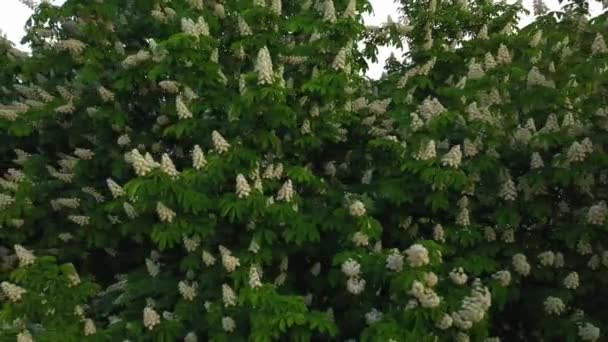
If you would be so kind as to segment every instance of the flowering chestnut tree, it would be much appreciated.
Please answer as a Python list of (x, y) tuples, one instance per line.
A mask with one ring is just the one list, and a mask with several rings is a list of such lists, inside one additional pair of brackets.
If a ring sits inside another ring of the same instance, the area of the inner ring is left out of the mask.
[[(535, 1), (536, 22), (520, 30), (516, 26), (522, 5), (484, 1), (403, 0), (403, 18), (377, 27), (364, 27), (360, 16), (371, 8), (366, 0), (154, 0), (67, 0), (62, 6), (40, 3), (28, 23), (27, 41), (33, 50), (27, 57), (3, 41), (0, 52), (2, 155), (6, 161), (0, 182), (1, 334), (8, 341), (323, 341), (327, 340), (398, 341), (600, 340), (606, 325), (605, 290), (608, 270), (605, 138), (608, 124), (604, 85), (607, 75), (606, 18), (588, 18), (586, 2), (575, 2), (549, 14), (541, 0)], [(383, 78), (375, 82), (364, 77), (365, 57), (373, 59), (378, 45), (408, 46), (404, 61), (390, 60)]]

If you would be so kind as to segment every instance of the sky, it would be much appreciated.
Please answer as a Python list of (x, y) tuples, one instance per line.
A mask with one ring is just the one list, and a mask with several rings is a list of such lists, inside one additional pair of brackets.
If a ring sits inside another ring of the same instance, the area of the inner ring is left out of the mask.
[[(24, 26), (26, 21), (31, 13), (30, 9), (24, 5), (18, 0), (0, 0), (0, 31), (4, 33), (9, 39), (19, 46), (19, 43), (24, 34)], [(371, 0), (374, 12), (364, 18), (367, 25), (379, 25), (386, 21), (387, 16), (390, 15), (394, 18), (398, 18), (397, 10), (398, 6), (391, 0)], [(389, 47), (380, 47), (378, 55), (379, 63), (370, 65), (368, 76), (376, 79), (381, 76), (384, 62), (392, 52), (396, 52), (397, 57), (400, 53)], [(591, 0), (591, 11), (592, 15), (597, 15), (602, 11), (602, 7), (599, 1)], [(545, 4), (552, 10), (558, 9), (559, 5), (558, 0), (544, 0)], [(529, 16), (521, 19), (520, 25), (526, 25), (532, 21), (533, 17)], [(531, 8), (533, 0), (523, 0), (524, 5), (528, 8)], [(54, 3), (59, 3), (63, 0), (50, 0)]]

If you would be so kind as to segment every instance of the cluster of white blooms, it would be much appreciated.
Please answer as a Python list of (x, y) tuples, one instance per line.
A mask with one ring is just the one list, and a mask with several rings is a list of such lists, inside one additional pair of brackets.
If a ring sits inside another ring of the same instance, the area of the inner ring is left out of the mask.
[(361, 267), (359, 263), (351, 258), (342, 263), (341, 268), (342, 272), (348, 277), (358, 277), (360, 273), (360, 267)]
[(468, 66), (468, 70), (467, 77), (468, 79), (473, 80), (479, 79), (485, 76), (485, 73), (481, 64), (476, 62), (475, 59), (472, 59)]
[(356, 231), (351, 240), (355, 245), (359, 247), (368, 246), (369, 244), (369, 236), (361, 231)]
[(507, 270), (502, 270), (493, 274), (492, 278), (498, 280), (501, 285), (501, 286), (505, 287), (510, 285), (511, 281), (511, 273)]
[(382, 320), (383, 316), (383, 313), (379, 311), (375, 308), (372, 308), (371, 311), (365, 314), (365, 318), (367, 325), (371, 325), (378, 322)]
[(564, 286), (568, 289), (574, 289), (578, 288), (580, 283), (579, 281), (579, 277), (577, 272), (571, 272), (564, 278), (563, 282)]
[(436, 157), (436, 145), (434, 140), (429, 140), (425, 145), (421, 146), (420, 150), (414, 155), (414, 158), (418, 160), (428, 160), (432, 159)]
[(126, 215), (131, 219), (135, 219), (138, 215), (134, 208), (130, 203), (126, 202), (123, 203), (123, 208), (125, 212)]
[(29, 250), (18, 244), (17, 243), (14, 247), (15, 252), (16, 256), (19, 261), (19, 267), (24, 267), (32, 264), (35, 262), (36, 258), (33, 253)]
[(593, 342), (598, 340), (600, 336), (600, 329), (592, 324), (588, 322), (586, 322), (578, 327), (578, 336), (584, 341), (591, 341)]
[(184, 338), (184, 342), (198, 342), (198, 338), (195, 332), (189, 332)]
[(178, 284), (178, 290), (179, 292), (185, 300), (192, 301), (196, 298), (197, 294), (197, 283), (193, 283), (190, 285), (184, 281), (180, 281)]
[(177, 115), (179, 119), (188, 119), (193, 117), (193, 114), (188, 108), (184, 102), (181, 96), (177, 95), (179, 96), (176, 96), (176, 109)]
[(34, 342), (34, 340), (31, 334), (28, 330), (24, 330), (17, 335), (17, 342)]
[(523, 276), (527, 276), (530, 274), (531, 268), (530, 264), (529, 264), (525, 255), (520, 253), (518, 253), (512, 256), (512, 263), (514, 268), (516, 272)]
[(543, 303), (545, 312), (550, 315), (560, 315), (565, 311), (566, 307), (563, 301), (558, 297), (548, 296)]
[(544, 167), (544, 163), (542, 158), (538, 152), (534, 152), (532, 155), (530, 163), (530, 168), (533, 169), (538, 169)]
[(482, 320), (491, 305), (491, 294), (487, 288), (482, 286), (477, 278), (474, 284), (471, 295), (464, 298), (461, 307), (458, 311), (452, 313), (452, 317), (454, 325), (461, 329), (465, 330), (471, 328), (473, 324)]
[(246, 198), (250, 195), (251, 189), (244, 175), (242, 174), (238, 174), (236, 178), (236, 193), (239, 199), (240, 198)]
[(60, 51), (68, 51), (71, 55), (76, 56), (81, 55), (85, 50), (87, 45), (81, 41), (76, 39), (68, 39), (64, 40), (60, 40), (55, 43), (54, 48)]
[(432, 308), (436, 307), (440, 304), (441, 300), (439, 296), (435, 292), (432, 288), (423, 286), (425, 285), (419, 281), (415, 280), (412, 284), (410, 291), (408, 293), (413, 296), (419, 301), (421, 306), (425, 308)]
[(153, 260), (146, 257), (145, 264), (147, 271), (151, 277), (155, 277), (159, 274), (160, 270), (160, 265)]
[(120, 146), (125, 146), (131, 143), (131, 140), (128, 134), (125, 133), (125, 134), (120, 135), (117, 140), (117, 144)]
[(138, 176), (145, 176), (149, 173), (156, 168), (160, 166), (152, 157), (149, 153), (146, 153), (145, 157), (141, 155), (137, 149), (133, 149), (129, 155), (132, 162), (131, 163), (135, 171)]
[(76, 148), (74, 152), (74, 155), (83, 160), (90, 160), (93, 158), (94, 154), (95, 153), (88, 149), (78, 148)]
[[(262, 286), (261, 279), (261, 275), (260, 268), (255, 266), (251, 266), (249, 272), (249, 286), (252, 288), (258, 288)], [(284, 280), (284, 278), (281, 282), (278, 277), (277, 282), (278, 284), (282, 284)], [(281, 277), (286, 277), (286, 273), (281, 273)]]
[(328, 22), (331, 23), (335, 23), (337, 20), (336, 13), (334, 5), (333, 0), (325, 0), (323, 4), (322, 3), (323, 15), (323, 20)]
[(357, 10), (356, 8), (357, 4), (356, 0), (349, 0), (349, 2), (344, 12), (343, 13), (343, 18), (352, 19), (356, 18), (357, 14)]
[(534, 66), (535, 67), (532, 67), (528, 74), (527, 79), (527, 83), (528, 87), (538, 86), (555, 88), (555, 86), (554, 82), (550, 80), (549, 80), (539, 71), (538, 67)]
[(338, 53), (334, 59), (333, 64), (332, 62), (332, 67), (337, 70), (343, 70), (345, 69), (347, 56), (347, 52), (346, 48), (342, 48)]
[(174, 218), (175, 218), (176, 214), (175, 212), (163, 204), (163, 203), (159, 201), (157, 202), (156, 211), (159, 218), (162, 222), (171, 223), (172, 223)]
[(607, 49), (606, 43), (602, 34), (601, 33), (597, 33), (591, 46), (592, 54), (603, 54), (608, 52), (608, 47)]
[(357, 217), (361, 217), (365, 215), (366, 213), (366, 209), (364, 203), (358, 200), (354, 200), (349, 206), (349, 212), (351, 216)]
[(255, 70), (258, 75), (258, 84), (262, 85), (267, 84), (273, 84), (274, 75), (272, 61), (270, 53), (266, 46), (259, 50), (255, 66)]
[(84, 324), (84, 334), (85, 336), (89, 336), (95, 334), (96, 332), (96, 327), (94, 321), (90, 319), (85, 319)]
[(101, 203), (105, 201), (105, 197), (94, 189), (95, 188), (89, 187), (84, 187), (80, 189), (82, 192), (91, 196), (97, 201), (95, 202)]
[(200, 242), (200, 237), (196, 236), (190, 238), (184, 235), (182, 241), (183, 239), (184, 248), (185, 248), (187, 252), (193, 252), (199, 247), (201, 240)]
[(230, 317), (228, 316), (226, 316), (222, 318), (222, 326), (223, 330), (230, 333), (234, 331), (236, 328), (236, 324), (234, 320)]
[(104, 102), (109, 102), (114, 101), (115, 96), (114, 93), (102, 86), (101, 86), (97, 88), (98, 93)]
[(418, 267), (426, 265), (430, 263), (429, 254), (427, 249), (422, 245), (418, 244), (414, 244), (404, 251), (407, 256), (406, 260), (410, 267)]
[(209, 36), (209, 29), (208, 25), (203, 16), (200, 16), (195, 23), (192, 19), (186, 18), (182, 18), (181, 23), (181, 28), (184, 33), (191, 35), (195, 37), (204, 36)]
[(140, 64), (149, 60), (151, 56), (149, 52), (144, 50), (139, 50), (136, 54), (130, 55), (125, 58), (122, 62), (121, 64), (122, 64), (124, 68), (129, 68), (134, 67)]
[(399, 272), (403, 269), (404, 261), (404, 256), (400, 253), (398, 249), (392, 249), (388, 256), (387, 255), (386, 264), (386, 268), (392, 271)]
[(149, 330), (153, 330), (155, 326), (159, 325), (160, 323), (160, 316), (153, 308), (147, 307), (143, 309), (143, 325)]
[(232, 288), (227, 284), (223, 284), (222, 287), (222, 298), (224, 305), (224, 307), (235, 306), (236, 304), (236, 295)]
[(364, 291), (366, 283), (365, 279), (361, 278), (354, 277), (347, 279), (347, 291), (355, 295), (361, 294)]
[(179, 173), (170, 157), (167, 153), (164, 153), (161, 158), (161, 163), (160, 167), (161, 171), (170, 177), (174, 179), (178, 177)]
[(459, 168), (461, 164), (462, 159), (462, 155), (461, 146), (459, 145), (455, 145), (442, 157), (441, 162), (442, 166), (447, 166), (455, 168)]
[(588, 255), (593, 253), (593, 249), (589, 241), (583, 240), (579, 240), (576, 247), (577, 251), (580, 255)]
[(118, 184), (112, 179), (108, 178), (106, 181), (108, 187), (113, 197), (113, 198), (117, 198), (121, 197), (125, 195), (125, 192), (122, 187)]
[(587, 222), (594, 225), (603, 225), (605, 221), (608, 214), (608, 208), (605, 202), (601, 200), (601, 202), (590, 207), (587, 213)]
[(63, 208), (77, 209), (80, 205), (80, 199), (78, 198), (60, 198), (52, 200), (51, 201), (50, 203), (53, 210), (57, 211)]
[(277, 197), (276, 195), (277, 200), (282, 201), (289, 202), (293, 199), (294, 193), (292, 182), (292, 181), (288, 179), (288, 180), (284, 182), (284, 183), (277, 193)]
[(499, 197), (506, 201), (514, 201), (517, 197), (517, 190), (515, 184), (511, 178), (512, 177), (507, 177), (505, 181), (502, 182), (501, 188), (498, 194)]
[(571, 144), (567, 151), (567, 157), (569, 162), (580, 162), (584, 161), (589, 151), (584, 145), (576, 141)]
[(219, 247), (219, 248), (222, 260), (222, 263), (226, 271), (230, 272), (230, 273), (235, 271), (238, 266), (240, 266), (240, 260), (236, 257), (232, 256), (232, 252), (226, 248), (222, 246)]
[(437, 98), (433, 98), (427, 97), (418, 107), (417, 111), (424, 120), (428, 122), (430, 120), (436, 117), (442, 113), (446, 111), (445, 107), (441, 104)]
[(11, 302), (15, 302), (19, 301), (26, 292), (26, 290), (14, 284), (5, 281), (1, 283), (0, 282), (0, 287), (6, 296)]
[(216, 259), (212, 254), (207, 251), (203, 251), (202, 253), (202, 257), (203, 263), (207, 266), (211, 266), (215, 264), (216, 260)]
[(553, 266), (553, 265), (555, 261), (555, 253), (551, 251), (544, 251), (538, 255), (538, 258), (542, 266)]
[(444, 314), (441, 319), (435, 324), (438, 329), (444, 330), (448, 329), (452, 326), (453, 322), (453, 320), (451, 316), (447, 314)]
[(468, 279), (467, 275), (461, 266), (450, 271), (449, 276), (452, 281), (457, 285), (462, 285), (466, 283)]
[(207, 162), (204, 153), (200, 147), (199, 145), (195, 145), (192, 151), (192, 161), (194, 169), (199, 170), (200, 170), (206, 166)]
[(174, 94), (179, 92), (179, 88), (180, 84), (178, 82), (169, 80), (163, 80), (158, 83), (159, 87), (166, 92)]
[(212, 140), (214, 147), (217, 152), (221, 154), (227, 152), (230, 148), (231, 146), (224, 138), (220, 133), (214, 130), (212, 133)]
[(533, 5), (534, 15), (538, 16), (542, 16), (543, 15), (549, 10), (547, 6), (544, 4), (543, 0), (533, 0)]
[(12, 196), (0, 193), (0, 209), (4, 209), (15, 202), (15, 200)]

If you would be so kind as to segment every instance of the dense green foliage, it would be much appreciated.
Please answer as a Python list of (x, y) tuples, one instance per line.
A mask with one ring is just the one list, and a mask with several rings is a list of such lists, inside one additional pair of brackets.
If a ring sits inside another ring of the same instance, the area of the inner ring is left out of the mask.
[[(523, 29), (516, 28), (522, 5), (485, 1), (402, 0), (403, 19), (376, 27), (364, 27), (360, 16), (371, 8), (365, 0), (282, 1), (278, 0), (67, 0), (61, 7), (42, 3), (28, 22), (29, 56), (18, 52), (5, 40), (0, 47), (0, 114), (2, 169), (0, 200), (0, 341), (320, 341), (353, 339), (359, 341), (599, 341), (606, 330), (608, 270), (607, 208), (608, 158), (604, 152), (608, 131), (606, 21), (604, 15), (589, 20), (585, 2), (575, 2), (556, 13), (544, 13), (541, 0), (535, 2), (538, 20)], [(389, 60), (384, 77), (376, 82), (365, 78), (366, 58), (373, 59), (379, 44), (408, 48), (403, 62)]]

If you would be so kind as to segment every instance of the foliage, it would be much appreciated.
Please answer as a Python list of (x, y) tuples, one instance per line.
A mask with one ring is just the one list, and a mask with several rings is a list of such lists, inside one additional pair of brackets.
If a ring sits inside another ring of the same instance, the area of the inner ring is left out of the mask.
[[(199, 341), (320, 341), (324, 340), (397, 341), (598, 340), (606, 329), (605, 272), (608, 267), (605, 145), (608, 127), (605, 88), (608, 50), (604, 40), (606, 16), (587, 19), (585, 2), (566, 5), (563, 11), (547, 13), (536, 0), (537, 21), (522, 29), (515, 27), (522, 5), (484, 1), (402, 0), (404, 20), (366, 29), (360, 16), (371, 8), (365, 0), (282, 1), (248, 0), (205, 1), (69, 0), (61, 6), (39, 4), (27, 25), (31, 55), (23, 56), (4, 41), (0, 51), (2, 154), (5, 160), (0, 196), (1, 286), (0, 341)], [(365, 58), (374, 59), (378, 45), (407, 47), (403, 62), (392, 59), (378, 82), (364, 78)]]

